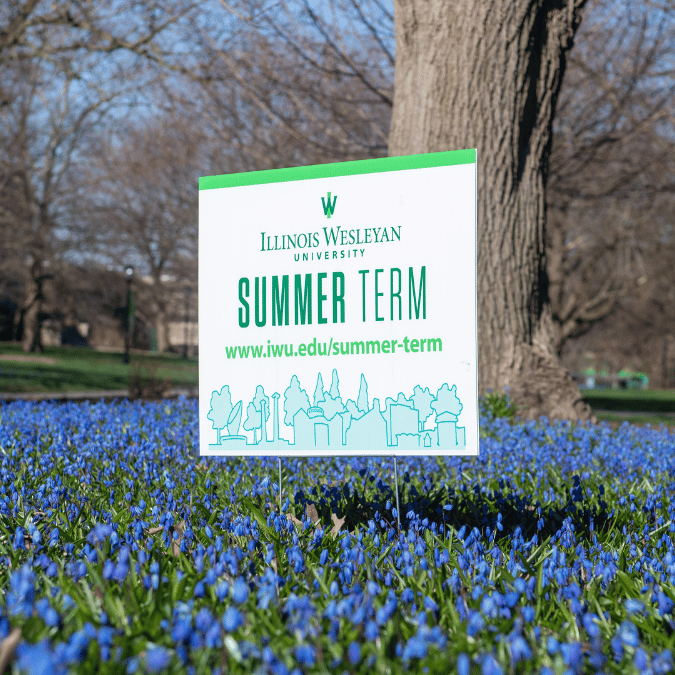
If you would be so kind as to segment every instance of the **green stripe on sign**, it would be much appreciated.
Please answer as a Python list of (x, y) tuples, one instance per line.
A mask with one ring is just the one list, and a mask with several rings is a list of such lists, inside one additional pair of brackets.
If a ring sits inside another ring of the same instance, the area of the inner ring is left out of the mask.
[(199, 190), (203, 190), (312, 179), (416, 169), (476, 163), (476, 149), (462, 150), (372, 159), (268, 170), (203, 177), (199, 177)]

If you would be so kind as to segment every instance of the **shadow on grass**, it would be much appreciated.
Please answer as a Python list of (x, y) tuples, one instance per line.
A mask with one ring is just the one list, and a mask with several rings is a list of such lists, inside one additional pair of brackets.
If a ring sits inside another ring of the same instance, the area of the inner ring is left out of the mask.
[[(428, 524), (435, 522), (438, 528), (443, 523), (446, 530), (451, 525), (456, 531), (465, 526), (465, 539), (475, 527), (485, 536), (489, 527), (492, 536), (496, 529), (500, 512), (502, 530), (497, 532), (496, 541), (514, 537), (519, 527), (523, 538), (528, 541), (537, 533), (539, 544), (560, 532), (566, 518), (572, 526), (578, 543), (581, 539), (591, 541), (594, 533), (600, 536), (608, 533), (615, 525), (615, 518), (610, 517), (611, 511), (601, 496), (595, 503), (582, 497), (582, 486), (569, 486), (568, 500), (563, 504), (541, 505), (539, 501), (510, 491), (500, 490), (480, 492), (477, 487), (449, 493), (446, 488), (439, 488), (424, 496), (418, 494), (414, 486), (403, 488), (399, 496), (401, 529), (408, 530), (413, 520), (407, 516), (411, 510), (420, 521), (428, 518)], [(308, 495), (301, 491), (295, 494), (296, 517), (305, 517), (307, 505), (314, 504), (322, 525), (331, 528), (331, 513), (345, 520), (343, 528), (351, 532), (356, 528), (367, 528), (370, 520), (374, 520), (379, 529), (381, 518), (389, 526), (397, 527), (397, 519), (386, 508), (386, 501), (396, 506), (396, 496), (391, 485), (381, 484), (380, 493), (375, 501), (368, 501), (362, 493), (351, 491), (348, 486), (339, 487), (323, 485)], [(544, 522), (540, 530), (537, 525), (542, 517)]]

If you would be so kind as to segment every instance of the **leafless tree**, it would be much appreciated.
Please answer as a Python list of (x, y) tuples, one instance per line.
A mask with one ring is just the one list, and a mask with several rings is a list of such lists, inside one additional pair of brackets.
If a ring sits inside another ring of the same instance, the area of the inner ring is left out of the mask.
[(139, 124), (125, 126), (115, 134), (97, 138), (91, 152), (93, 158), (86, 181), (88, 195), (82, 197), (79, 210), (83, 234), (98, 258), (106, 260), (120, 270), (130, 264), (136, 269), (135, 284), (141, 294), (137, 305), (152, 319), (156, 332), (158, 350), (165, 351), (168, 347), (167, 322), (170, 317), (172, 299), (183, 290), (183, 280), (196, 276), (197, 252), (197, 190), (199, 173), (208, 169), (199, 147), (205, 143), (196, 120), (162, 117)]
[[(92, 127), (100, 124), (111, 108), (111, 102), (125, 98), (125, 105), (134, 107), (147, 80), (149, 66), (158, 65), (170, 70), (177, 51), (166, 44), (165, 31), (189, 14), (194, 5), (186, 0), (162, 3), (121, 0), (107, 4), (66, 0), (56, 3), (39, 0), (11, 0), (0, 7), (0, 114), (2, 118), (0, 165), (0, 257), (3, 275), (24, 277), (26, 289), (21, 304), (24, 350), (41, 350), (39, 319), (45, 283), (52, 273), (53, 265), (69, 248), (64, 239), (71, 215), (66, 203), (73, 203), (69, 181), (76, 164), (84, 159), (78, 152)], [(134, 78), (133, 87), (129, 86), (129, 75)]]
[[(203, 112), (228, 150), (235, 170), (251, 170), (382, 156), (386, 155), (387, 139), (393, 92), (393, 17), (379, 0), (343, 0), (320, 3), (303, 0), (293, 3), (241, 0), (226, 4), (220, 21), (200, 22), (200, 17), (194, 17), (189, 30), (197, 39), (200, 65), (186, 74), (202, 89), (204, 105)], [(232, 21), (225, 32), (217, 29), (228, 15)]]
[[(117, 52), (124, 52), (140, 55), (146, 60), (163, 65), (175, 63), (176, 48), (163, 39), (167, 28), (179, 22), (200, 4), (189, 0), (116, 0), (106, 3), (75, 0), (5, 0), (0, 7), (0, 69), (12, 61), (39, 58), (55, 59), (64, 55), (70, 56), (80, 53), (107, 55)], [(83, 69), (73, 62), (70, 67), (83, 75)]]
[(644, 297), (644, 284), (651, 284), (654, 253), (661, 248), (657, 242), (664, 236), (664, 201), (672, 193), (675, 182), (673, 159), (675, 152), (675, 80), (672, 76), (675, 63), (675, 15), (670, 8), (661, 8), (650, 2), (636, 4), (620, 1), (597, 0), (589, 6), (588, 16), (579, 32), (569, 62), (556, 119), (548, 192), (548, 273), (556, 349), (560, 354), (569, 339), (583, 335), (617, 308), (619, 301)]
[[(14, 67), (4, 69), (7, 84), (10, 73), (14, 79), (9, 85), (13, 92), (13, 101), (2, 111), (5, 124), (2, 141), (6, 153), (0, 167), (0, 229), (4, 263), (2, 273), (23, 277), (25, 288), (20, 308), (23, 325), (23, 346), (26, 351), (42, 351), (39, 320), (44, 296), (44, 284), (52, 276), (51, 266), (60, 259), (67, 247), (62, 238), (63, 217), (68, 188), (67, 183), (80, 141), (96, 124), (110, 102), (110, 96), (96, 94), (91, 96), (80, 88), (75, 96), (73, 90), (77, 88), (73, 77), (51, 80), (52, 69), (32, 60), (18, 62)], [(45, 100), (49, 100), (49, 107), (45, 108)]]

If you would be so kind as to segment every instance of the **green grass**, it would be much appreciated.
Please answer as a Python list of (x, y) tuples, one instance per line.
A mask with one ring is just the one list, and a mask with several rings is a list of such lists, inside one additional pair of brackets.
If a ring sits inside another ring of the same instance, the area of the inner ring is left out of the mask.
[(629, 389), (608, 389), (583, 389), (582, 392), (586, 400), (591, 404), (594, 400), (605, 399), (610, 399), (618, 401), (631, 401), (635, 400), (648, 401), (665, 401), (675, 403), (675, 390)]
[(592, 390), (582, 389), (583, 397), (592, 408), (605, 411), (626, 411), (658, 414), (675, 412), (675, 390), (644, 390), (596, 389)]
[[(0, 348), (0, 391), (15, 393), (84, 391), (99, 390), (122, 390), (128, 388), (130, 375), (139, 369), (144, 375), (152, 374), (161, 379), (166, 379), (175, 387), (195, 387), (198, 383), (198, 368), (196, 359), (185, 360), (175, 355), (131, 354), (131, 364), (123, 364), (123, 354), (115, 352), (100, 352), (85, 348), (57, 347), (46, 348), (43, 354), (26, 355), (17, 344), (2, 344)], [(53, 363), (29, 362), (18, 360), (7, 360), (7, 356), (15, 356), (19, 359), (26, 356), (39, 356), (51, 359)]]
[(675, 415), (659, 414), (655, 413), (633, 414), (629, 412), (622, 414), (617, 412), (603, 411), (594, 411), (599, 421), (605, 421), (610, 423), (610, 426), (615, 427), (625, 422), (639, 426), (645, 426), (648, 424), (655, 428), (659, 428), (662, 425), (669, 427), (675, 426)]

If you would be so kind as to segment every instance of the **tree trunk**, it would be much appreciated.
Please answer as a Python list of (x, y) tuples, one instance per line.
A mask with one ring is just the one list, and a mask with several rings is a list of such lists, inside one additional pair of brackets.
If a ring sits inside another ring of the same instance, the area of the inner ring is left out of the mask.
[(567, 52), (571, 49), (585, 0), (510, 0), (506, 2), (459, 0), (432, 3), (425, 0), (394, 0), (396, 35), (396, 69), (389, 151), (391, 156), (477, 147), (478, 219), (478, 369), (480, 393), (508, 388), (513, 399), (529, 418), (545, 415), (560, 419), (592, 419), (590, 408), (584, 403), (580, 391), (561, 364), (553, 346), (555, 332), (549, 299), (545, 254), (545, 189), (555, 104), (561, 86)]
[(34, 263), (31, 267), (28, 277), (26, 293), (26, 299), (24, 304), (23, 321), (22, 348), (24, 352), (34, 352), (43, 353), (43, 348), (41, 337), (41, 332), (40, 313), (42, 308), (43, 294), (42, 290), (43, 278), (39, 270)]
[(157, 345), (158, 352), (162, 353), (168, 351), (169, 346), (167, 320), (167, 313), (163, 306), (158, 308), (155, 318), (155, 325)]
[(656, 389), (665, 389), (669, 387), (668, 359), (669, 345), (669, 336), (659, 336), (654, 342), (654, 348), (653, 353), (655, 357), (652, 370), (653, 376), (650, 381), (651, 388)]
[(12, 342), (17, 342), (22, 339), (23, 331), (23, 322), (24, 308), (20, 305), (18, 305), (16, 310), (14, 316), (12, 331)]

